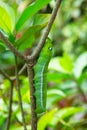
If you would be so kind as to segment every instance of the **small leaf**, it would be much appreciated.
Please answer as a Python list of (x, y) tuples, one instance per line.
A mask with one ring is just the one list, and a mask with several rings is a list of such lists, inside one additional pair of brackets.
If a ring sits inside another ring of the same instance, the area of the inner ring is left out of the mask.
[(87, 84), (87, 79), (86, 79), (82, 82), (81, 87), (81, 88), (84, 94), (87, 95), (87, 86), (86, 88)]
[(57, 102), (66, 97), (65, 93), (61, 90), (60, 90), (57, 88), (52, 88), (54, 89), (49, 89), (47, 92), (47, 109), (48, 109), (54, 104), (56, 103), (54, 102)]
[(46, 25), (46, 23), (45, 23), (41, 25), (37, 25), (29, 27), (23, 34), (20, 39), (17, 40), (15, 44), (19, 50), (23, 50), (32, 46), (32, 44), (34, 41), (36, 37), (37, 33), (39, 33)]
[(60, 83), (64, 80), (66, 80), (70, 78), (71, 78), (69, 74), (62, 73), (60, 72), (55, 71), (51, 73), (48, 73), (47, 76), (47, 81), (59, 84)]
[(64, 72), (63, 68), (60, 66), (59, 61), (59, 57), (56, 57), (52, 59), (51, 60), (49, 64), (48, 69), (50, 69), (61, 72)]
[(65, 93), (60, 90), (56, 89), (53, 89), (48, 91), (48, 96), (57, 95), (64, 97), (67, 95), (63, 94)]
[(51, 125), (55, 126), (58, 122), (67, 117), (69, 117), (69, 116), (74, 114), (78, 112), (85, 111), (85, 109), (81, 107), (71, 107), (67, 108), (64, 108), (55, 113), (55, 114), (51, 123)]
[(75, 77), (78, 78), (80, 77), (85, 66), (86, 68), (87, 64), (87, 52), (86, 52), (82, 54), (77, 58), (77, 59), (74, 66), (73, 72)]
[(63, 57), (60, 58), (59, 61), (60, 64), (63, 69), (67, 72), (71, 73), (72, 71), (72, 69), (73, 67), (71, 58), (69, 57), (67, 53), (64, 53)]
[(36, 0), (36, 1), (29, 5), (23, 12), (18, 20), (16, 24), (16, 31), (20, 31), (19, 30), (26, 21), (37, 12), (41, 9), (52, 0), (46, 0), (42, 1), (40, 0)]
[(13, 65), (14, 63), (14, 57), (12, 53), (8, 50), (7, 50), (4, 52), (0, 53), (0, 65), (2, 68)]
[(6, 48), (4, 44), (5, 43), (0, 42), (0, 53), (6, 50), (4, 49)]
[[(24, 128), (25, 127), (21, 126), (18, 127), (18, 125), (16, 126), (17, 125), (12, 125), (10, 129), (11, 130), (24, 130)], [(31, 130), (31, 127), (29, 126), (27, 126), (27, 130)]]
[(42, 25), (49, 22), (50, 16), (50, 14), (36, 14), (33, 21), (33, 25)]
[[(15, 19), (14, 10), (7, 4), (0, 1), (0, 28), (4, 30), (5, 31), (11, 33), (9, 32), (13, 32), (15, 23)], [(3, 14), (3, 15), (2, 16), (2, 14)]]
[(4, 127), (3, 126), (4, 121), (5, 123), (5, 118), (7, 117), (3, 116), (3, 112), (1, 110), (0, 112), (0, 117), (3, 117), (1, 118), (0, 119), (0, 128)]
[(72, 61), (69, 56), (68, 56), (65, 52), (63, 57), (56, 57), (51, 60), (48, 67), (50, 69), (61, 72), (70, 74), (71, 72), (72, 74), (73, 64), (72, 66)]
[(58, 109), (54, 109), (50, 111), (45, 113), (38, 121), (37, 128), (37, 130), (45, 130), (45, 127), (49, 124), (52, 119), (54, 115), (57, 110)]

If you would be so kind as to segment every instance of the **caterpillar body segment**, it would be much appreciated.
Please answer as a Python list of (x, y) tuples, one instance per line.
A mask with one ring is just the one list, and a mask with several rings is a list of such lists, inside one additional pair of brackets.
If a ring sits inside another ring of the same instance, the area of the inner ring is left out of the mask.
[(34, 95), (36, 99), (36, 110), (35, 110), (37, 114), (39, 114), (46, 111), (46, 106), (47, 90), (47, 71), (49, 62), (52, 56), (52, 43), (50, 39), (48, 38), (46, 41), (46, 42), (43, 48), (42, 49), (42, 50), (35, 66), (34, 67), (34, 83), (35, 91)]

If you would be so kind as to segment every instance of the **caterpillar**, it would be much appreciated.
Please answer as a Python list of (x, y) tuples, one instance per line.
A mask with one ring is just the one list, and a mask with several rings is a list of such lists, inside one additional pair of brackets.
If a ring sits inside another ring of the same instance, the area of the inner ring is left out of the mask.
[(52, 56), (52, 44), (51, 39), (47, 38), (45, 45), (44, 45), (37, 61), (36, 65), (34, 67), (34, 83), (35, 91), (34, 95), (36, 99), (36, 108), (35, 112), (38, 114), (40, 114), (46, 111), (46, 105), (47, 89), (47, 71), (49, 62)]

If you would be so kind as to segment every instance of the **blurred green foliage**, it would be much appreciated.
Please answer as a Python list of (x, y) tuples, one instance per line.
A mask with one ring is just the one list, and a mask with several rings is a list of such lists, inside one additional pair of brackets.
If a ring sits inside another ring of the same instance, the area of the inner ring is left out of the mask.
[[(49, 35), (53, 41), (54, 51), (54, 55), (49, 65), (49, 69), (47, 78), (48, 80), (47, 103), (47, 112), (42, 115), (38, 122), (38, 130), (45, 130), (45, 128), (49, 128), (52, 130), (87, 130), (87, 0), (63, 0), (59, 11), (54, 24), (51, 31)], [(45, 1), (46, 3), (42, 2), (39, 0), (36, 4), (34, 0), (0, 0), (0, 29), (3, 33), (14, 46), (22, 53), (26, 55), (30, 54), (32, 50), (34, 50), (43, 32), (43, 30), (46, 26), (49, 20), (50, 16), (49, 12), (51, 12), (55, 5), (55, 1), (51, 0)], [(4, 130), (5, 128), (7, 118), (8, 114), (8, 102), (10, 95), (9, 96), (10, 83), (0, 72), (0, 130)], [(26, 122), (28, 130), (30, 130), (30, 120), (31, 116), (30, 107), (30, 97), (29, 86), (27, 77), (25, 69), (23, 74), (19, 76), (20, 80), (21, 92)], [(14, 76), (15, 72), (14, 57), (12, 53), (4, 44), (0, 39), (0, 68), (6, 72), (10, 76)], [(16, 88), (16, 84), (14, 80), (12, 113), (10, 130), (23, 130), (22, 121), (20, 110), (18, 102), (18, 96)], [(33, 1), (37, 6), (33, 7), (32, 13), (26, 18), (26, 6), (29, 10), (29, 3), (32, 3)], [(19, 60), (18, 67), (19, 71), (23, 64), (23, 61)], [(49, 5), (42, 9), (49, 1), (51, 1)], [(41, 7), (38, 8), (38, 2), (42, 3)], [(23, 19), (22, 24), (20, 19), (23, 15)], [(36, 12), (41, 9), (38, 13)], [(23, 11), (24, 9), (25, 7), (25, 11)], [(20, 22), (20, 27), (19, 25)]]

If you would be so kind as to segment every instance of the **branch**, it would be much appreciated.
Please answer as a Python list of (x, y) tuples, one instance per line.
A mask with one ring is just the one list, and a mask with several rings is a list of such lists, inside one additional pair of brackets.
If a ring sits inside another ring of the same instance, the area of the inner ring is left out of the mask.
[(31, 130), (37, 130), (37, 114), (35, 113), (36, 105), (36, 100), (34, 96), (35, 95), (33, 95), (35, 90), (34, 89), (33, 83), (34, 73), (32, 68), (32, 64), (31, 67), (28, 63), (27, 65), (28, 79), (29, 79), (30, 87), (30, 93), (31, 107)]
[(11, 81), (11, 79), (9, 75), (4, 71), (1, 69), (0, 68), (0, 73), (6, 78), (10, 81)]
[(9, 108), (7, 121), (6, 130), (9, 130), (10, 126), (11, 119), (12, 109), (12, 104), (13, 92), (13, 83), (14, 82), (10, 81), (11, 84), (10, 89), (10, 93), (9, 104)]
[(0, 30), (0, 38), (4, 43), (11, 51), (12, 52), (18, 57), (26, 61), (26, 57), (23, 55), (18, 51), (17, 50), (6, 38)]
[(26, 68), (27, 67), (25, 63), (18, 73), (18, 75), (22, 75), (21, 74)]
[(56, 0), (56, 3), (54, 8), (50, 19), (48, 24), (42, 37), (36, 49), (30, 57), (28, 57), (29, 62), (31, 59), (36, 59), (36, 56), (37, 58), (39, 54), (41, 50), (41, 49), (43, 46), (46, 40), (46, 38), (47, 38), (52, 26), (57, 14), (59, 8), (62, 1), (63, 0)]
[[(21, 75), (22, 73), (26, 68), (27, 67), (25, 63), (22, 68), (19, 70), (18, 75)], [(16, 78), (16, 76), (14, 76), (10, 78), (13, 82)]]
[(18, 72), (18, 68), (17, 64), (18, 66), (17, 61), (17, 57), (15, 55), (15, 71), (16, 75), (15, 73), (16, 77), (16, 81), (18, 94), (19, 103), (21, 111), (22, 119), (23, 124), (24, 128), (24, 130), (27, 130), (25, 122), (24, 113), (23, 111), (22, 100), (20, 92), (20, 86)]

